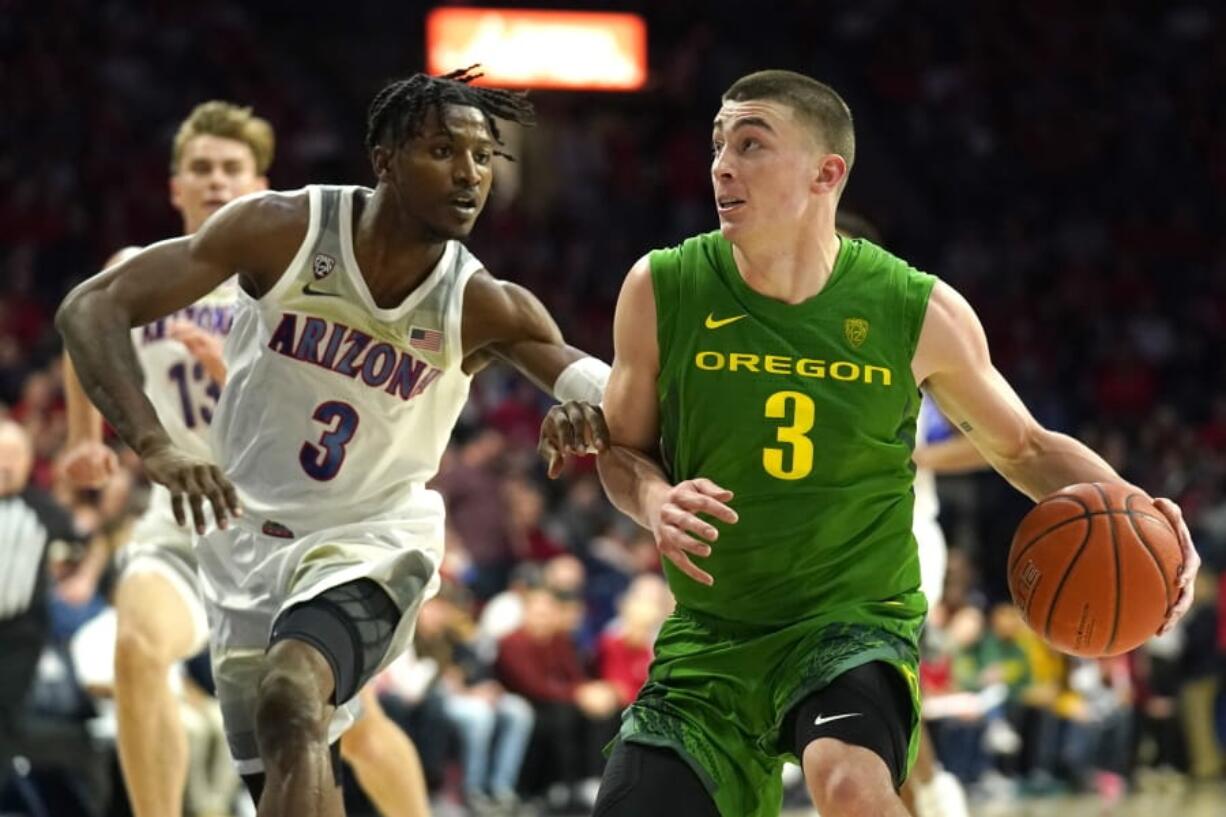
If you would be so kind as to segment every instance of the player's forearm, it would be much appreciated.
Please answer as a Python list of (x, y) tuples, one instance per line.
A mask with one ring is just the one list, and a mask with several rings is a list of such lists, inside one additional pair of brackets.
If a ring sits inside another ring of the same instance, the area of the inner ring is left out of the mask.
[(560, 342), (556, 343), (539, 340), (528, 340), (507, 344), (495, 344), (489, 348), (492, 354), (509, 363), (541, 389), (562, 401), (574, 399), (598, 405), (610, 370), (608, 365), (577, 348)]
[(641, 451), (621, 446), (613, 446), (597, 456), (598, 472), (608, 497), (615, 507), (645, 528), (652, 530), (652, 515), (660, 506), (671, 485), (661, 465), (654, 459)]
[(170, 440), (140, 385), (140, 368), (131, 339), (129, 318), (107, 295), (105, 290), (86, 282), (68, 295), (56, 314), (56, 325), (64, 340), (66, 351), (71, 357), (76, 375), (87, 396), (127, 444), (140, 455)]
[(69, 354), (64, 353), (62, 366), (68, 430), (67, 444), (69, 448), (85, 442), (102, 442), (102, 416), (95, 406), (91, 403), (80, 382)]
[(989, 461), (997, 471), (1019, 490), (1036, 501), (1059, 489), (1072, 484), (1088, 482), (1118, 482), (1123, 480), (1114, 469), (1094, 451), (1070, 436), (1046, 430), (1040, 430), (1033, 434), (1017, 455), (1006, 458), (988, 456)]

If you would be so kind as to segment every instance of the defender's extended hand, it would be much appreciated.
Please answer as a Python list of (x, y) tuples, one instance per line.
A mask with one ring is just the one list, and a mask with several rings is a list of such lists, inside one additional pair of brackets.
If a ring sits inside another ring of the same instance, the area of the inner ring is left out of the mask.
[(172, 494), (172, 508), (176, 521), (181, 525), (188, 524), (183, 505), (185, 495), (191, 510), (193, 523), (198, 533), (203, 534), (207, 523), (203, 503), (206, 498), (211, 503), (218, 528), (226, 529), (230, 515), (239, 516), (241, 511), (235, 489), (215, 465), (187, 453), (172, 445), (165, 445), (144, 456), (143, 461), (149, 478), (167, 487)]
[(220, 338), (205, 331), (195, 324), (188, 321), (181, 320), (170, 323), (167, 335), (183, 344), (188, 350), (204, 367), (210, 378), (219, 385), (224, 385), (227, 373), (223, 353), (223, 344)]
[(713, 577), (693, 564), (689, 555), (704, 557), (711, 555), (711, 544), (718, 538), (718, 529), (697, 515), (702, 514), (733, 525), (738, 521), (737, 513), (725, 504), (733, 498), (733, 493), (704, 478), (683, 481), (669, 489), (660, 507), (649, 515), (658, 550), (684, 573), (699, 582), (709, 586), (715, 582)]
[(102, 487), (118, 470), (118, 459), (114, 451), (103, 443), (95, 441), (85, 441), (72, 446), (63, 456), (60, 462), (60, 468), (72, 486), (79, 489), (84, 488), (96, 489)]
[(568, 401), (551, 407), (541, 425), (538, 452), (548, 463), (548, 477), (554, 480), (561, 472), (567, 457), (598, 453), (607, 449), (609, 445), (609, 433), (601, 408), (588, 403), (577, 401)]

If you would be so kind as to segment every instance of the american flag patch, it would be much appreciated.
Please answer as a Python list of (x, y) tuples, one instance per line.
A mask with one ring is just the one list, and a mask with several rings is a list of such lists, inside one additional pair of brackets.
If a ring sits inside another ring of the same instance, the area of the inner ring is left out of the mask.
[(416, 327), (412, 327), (410, 331), (409, 346), (427, 351), (436, 352), (440, 351), (443, 338), (443, 333), (436, 330), (424, 329)]

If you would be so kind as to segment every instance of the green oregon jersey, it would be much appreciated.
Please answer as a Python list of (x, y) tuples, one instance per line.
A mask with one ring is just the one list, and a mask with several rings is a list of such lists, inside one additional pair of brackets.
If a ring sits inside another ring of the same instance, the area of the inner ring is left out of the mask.
[(735, 525), (713, 522), (721, 532), (709, 558), (696, 561), (716, 579), (713, 587), (702, 586), (666, 563), (670, 583), (681, 608), (734, 625), (770, 628), (805, 619), (874, 624), (914, 642), (925, 610), (912, 525), (915, 426), (921, 399), (910, 367), (934, 279), (868, 241), (843, 239), (832, 274), (819, 294), (795, 306), (759, 294), (746, 284), (736, 268), (730, 243), (715, 231), (650, 254), (660, 350), (659, 396), (662, 459), (674, 482), (703, 476), (734, 492)]

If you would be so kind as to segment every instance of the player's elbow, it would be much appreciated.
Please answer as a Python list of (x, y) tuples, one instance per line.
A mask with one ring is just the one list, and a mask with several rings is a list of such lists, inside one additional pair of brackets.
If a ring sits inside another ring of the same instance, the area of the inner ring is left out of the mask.
[(1041, 456), (1046, 447), (1045, 443), (1052, 433), (1036, 423), (1030, 422), (1018, 426), (1013, 432), (997, 442), (993, 447), (991, 459), (1004, 466), (1021, 466), (1037, 457)]
[(82, 307), (88, 282), (75, 287), (66, 295), (57, 309), (54, 318), (54, 325), (62, 337), (66, 338), (70, 337), (71, 333), (79, 312)]

